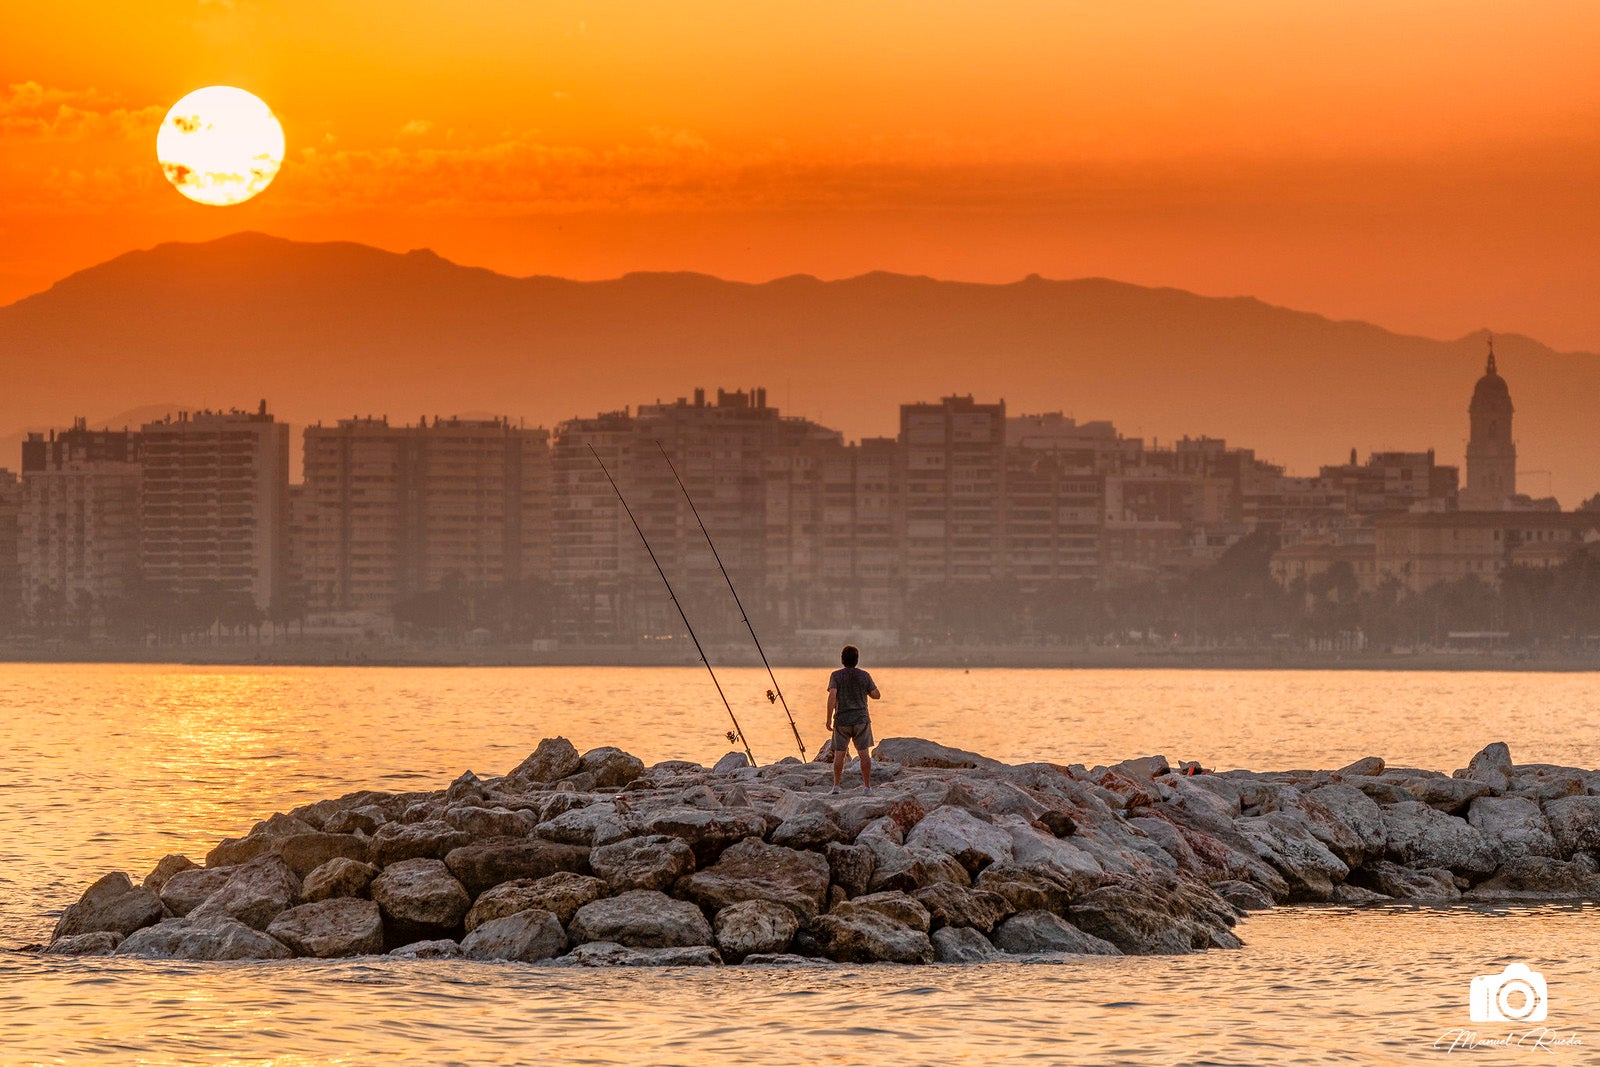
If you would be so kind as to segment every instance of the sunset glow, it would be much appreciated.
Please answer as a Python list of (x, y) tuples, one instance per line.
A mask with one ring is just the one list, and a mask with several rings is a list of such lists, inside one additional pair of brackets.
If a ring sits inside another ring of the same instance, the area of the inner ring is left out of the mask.
[[(746, 4), (725, 1), (533, 5), (210, 0), (131, 5), (79, 2), (9, 6), (0, 17), (0, 131), (0, 303), (40, 290), (71, 271), (162, 240), (205, 240), (247, 227), (297, 239), (360, 241), (400, 251), (427, 246), (456, 261), (511, 272), (602, 278), (637, 270), (695, 270), (751, 281), (804, 271), (832, 278), (880, 269), (972, 280), (1097, 276), (1263, 300), (1445, 338), (1483, 327), (1531, 334), (1559, 348), (1600, 349), (1600, 259), (1600, 79), (1600, 10), (1585, 2), (1290, 5), (1244, 3)], [(166, 191), (148, 147), (170, 103), (199, 84), (249, 85), (282, 118), (291, 148), (271, 194), (229, 212), (196, 212)]]

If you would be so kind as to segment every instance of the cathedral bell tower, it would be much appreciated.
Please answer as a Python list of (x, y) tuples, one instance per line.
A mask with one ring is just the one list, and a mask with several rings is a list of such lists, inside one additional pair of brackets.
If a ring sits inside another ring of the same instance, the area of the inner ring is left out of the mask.
[(1486, 371), (1476, 384), (1469, 408), (1470, 436), (1466, 456), (1466, 485), (1460, 495), (1460, 506), (1463, 510), (1486, 511), (1506, 510), (1516, 492), (1516, 450), (1512, 435), (1513, 407), (1506, 382), (1498, 373), (1491, 337)]

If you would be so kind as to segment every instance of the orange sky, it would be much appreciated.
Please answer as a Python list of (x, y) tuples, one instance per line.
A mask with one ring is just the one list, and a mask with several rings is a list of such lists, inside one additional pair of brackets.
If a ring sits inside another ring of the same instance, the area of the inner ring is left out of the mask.
[[(639, 269), (693, 269), (748, 280), (806, 271), (830, 278), (879, 268), (975, 280), (1101, 275), (1216, 294), (1238, 294), (1441, 337), (1485, 326), (1528, 333), (1559, 347), (1600, 349), (1600, 8), (1595, 2), (1285, 2), (834, 0), (543, 0), (146, 0), (138, 4), (59, 1), (0, 5), (0, 303), (131, 248), (255, 229), (302, 239), (354, 239), (397, 250), (426, 245), (453, 259), (509, 272), (604, 277)], [(191, 89), (211, 83), (236, 84), (265, 98), (285, 124), (290, 156), (272, 188), (250, 204), (220, 209), (190, 203), (167, 186), (154, 161), (154, 133), (168, 105)]]

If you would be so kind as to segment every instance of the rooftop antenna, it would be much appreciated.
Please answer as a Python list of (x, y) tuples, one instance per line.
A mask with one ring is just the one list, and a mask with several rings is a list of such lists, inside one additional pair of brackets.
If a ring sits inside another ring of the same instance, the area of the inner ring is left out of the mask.
[(656, 444), (690, 507), (693, 514), (726, 582), (772, 682), (773, 688), (767, 695), (770, 702), (781, 702), (800, 752), (802, 763), (807, 761), (806, 747), (762, 646), (706, 526), (700, 516), (691, 496), (661, 441), (657, 439)]
[(747, 758), (752, 766), (757, 765), (753, 754), (734, 713), (684, 610), (643, 531), (616, 482), (592, 443), (587, 446), (613, 489), (641, 540), (688, 632), (702, 661), (710, 674), (713, 684), (729, 715), (734, 727), (729, 740), (736, 740), (743, 745)]

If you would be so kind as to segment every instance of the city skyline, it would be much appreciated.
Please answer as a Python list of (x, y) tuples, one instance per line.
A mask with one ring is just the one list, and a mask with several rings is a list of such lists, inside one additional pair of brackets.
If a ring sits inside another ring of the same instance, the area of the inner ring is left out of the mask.
[[(1438, 463), (1434, 452), (1373, 451), (1298, 477), (1247, 449), (1207, 436), (1159, 443), (1121, 434), (1110, 421), (1079, 422), (1059, 412), (1010, 414), (1005, 403), (958, 395), (900, 405), (898, 434), (849, 442), (838, 430), (769, 405), (766, 388), (721, 389), (565, 420), (548, 430), (498, 418), (423, 417), (412, 425), (369, 415), (304, 426), (302, 480), (290, 482), (288, 428), (267, 409), (179, 412), (125, 431), (91, 429), (84, 420), (26, 441), (20, 479), (0, 501), (0, 525), (15, 530), (17, 578), (0, 577), (35, 626), (79, 625), (86, 633), (123, 628), (164, 597), (210, 598), (219, 621), (306, 619), (359, 628), (428, 626), (461, 615), (574, 640), (625, 641), (676, 628), (622, 517), (627, 498), (664, 567), (682, 582), (685, 601), (727, 624), (717, 580), (659, 452), (672, 459), (761, 617), (791, 632), (842, 627), (892, 634), (926, 631), (973, 589), (1047, 601), (1067, 613), (1092, 590), (1116, 596), (1226, 573), (1241, 552), (1283, 589), (1417, 594), (1468, 578), (1496, 585), (1509, 568), (1563, 568), (1600, 536), (1600, 510), (1561, 511), (1557, 502), (1517, 493), (1513, 396), (1491, 350), (1472, 394), (1467, 469)], [(595, 457), (616, 473), (620, 496)]]

